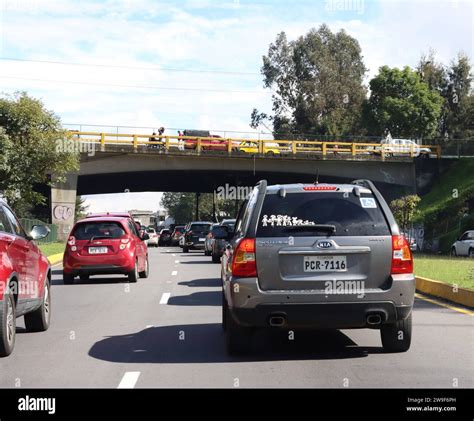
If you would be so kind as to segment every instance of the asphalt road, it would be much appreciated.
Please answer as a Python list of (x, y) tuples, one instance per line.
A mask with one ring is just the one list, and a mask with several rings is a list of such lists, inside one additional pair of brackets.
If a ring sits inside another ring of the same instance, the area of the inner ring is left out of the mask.
[(255, 337), (253, 353), (237, 358), (227, 356), (221, 326), (221, 293), (219, 276), (220, 268), (201, 252), (182, 253), (179, 248), (152, 248), (150, 252), (150, 277), (129, 285), (124, 277), (101, 277), (67, 286), (63, 285), (60, 267), (55, 267), (53, 279), (52, 325), (46, 333), (25, 333), (22, 319), (18, 319), (17, 340), (14, 352), (10, 357), (0, 359), (0, 388), (82, 387), (90, 388), (145, 387), (271, 387), (385, 387), (429, 388), (474, 387), (474, 317), (417, 298), (415, 305), (412, 348), (405, 354), (383, 354), (379, 332), (374, 330), (352, 330), (320, 332), (296, 332), (293, 342), (288, 340), (287, 332), (259, 333)]

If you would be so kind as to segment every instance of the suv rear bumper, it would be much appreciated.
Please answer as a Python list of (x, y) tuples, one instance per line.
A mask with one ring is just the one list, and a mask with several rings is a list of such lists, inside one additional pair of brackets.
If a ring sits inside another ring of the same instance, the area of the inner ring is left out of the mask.
[[(415, 288), (415, 277), (411, 275), (395, 275), (390, 288), (385, 290), (373, 289), (365, 291), (363, 295), (349, 294), (327, 294), (323, 291), (293, 290), (264, 291), (259, 288), (257, 278), (239, 278), (224, 282), (224, 292), (231, 313), (236, 322), (242, 325), (259, 327), (270, 326), (270, 317), (283, 317), (284, 321), (283, 326), (290, 327), (339, 328), (360, 328), (369, 327), (376, 328), (385, 323), (390, 323), (407, 318), (413, 308)], [(380, 315), (380, 323), (370, 324), (366, 321), (368, 315)]]
[[(396, 307), (393, 302), (368, 302), (352, 303), (341, 302), (335, 303), (276, 304), (262, 304), (252, 309), (234, 308), (231, 311), (235, 320), (241, 325), (259, 327), (273, 326), (290, 327), (332, 328), (339, 329), (362, 328), (377, 328), (386, 323), (393, 323), (398, 320), (405, 319), (411, 312), (413, 306), (402, 306)], [(367, 320), (369, 315), (380, 315), (380, 323), (369, 324)], [(280, 324), (273, 324), (277, 319)]]

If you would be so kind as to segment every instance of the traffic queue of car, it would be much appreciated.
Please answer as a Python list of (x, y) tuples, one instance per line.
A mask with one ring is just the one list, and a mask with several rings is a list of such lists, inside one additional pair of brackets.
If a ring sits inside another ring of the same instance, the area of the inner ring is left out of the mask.
[[(366, 180), (358, 180), (346, 185), (303, 184), (268, 186), (265, 181), (259, 183), (248, 200), (243, 204), (236, 219), (226, 219), (218, 223), (199, 221), (158, 230), (140, 224), (128, 213), (106, 213), (89, 215), (75, 223), (68, 237), (63, 258), (63, 282), (70, 285), (78, 278), (86, 280), (95, 275), (122, 274), (132, 283), (149, 276), (149, 246), (180, 246), (185, 254), (195, 250), (201, 251), (215, 263), (221, 262), (223, 293), (222, 320), (229, 352), (241, 352), (248, 347), (252, 328), (305, 326), (327, 328), (371, 328), (380, 330), (384, 349), (388, 352), (403, 352), (409, 349), (411, 337), (411, 314), (415, 288), (413, 270), (412, 246), (400, 230), (386, 202), (372, 183)], [(27, 233), (7, 203), (0, 199), (0, 357), (8, 356), (13, 351), (16, 334), (16, 318), (24, 316), (26, 331), (38, 332), (48, 330), (51, 318), (51, 264), (35, 242), (49, 235), (49, 227), (36, 225)], [(452, 255), (474, 257), (474, 231), (470, 230), (460, 236), (452, 246)], [(235, 283), (246, 289), (245, 295), (235, 293)]]

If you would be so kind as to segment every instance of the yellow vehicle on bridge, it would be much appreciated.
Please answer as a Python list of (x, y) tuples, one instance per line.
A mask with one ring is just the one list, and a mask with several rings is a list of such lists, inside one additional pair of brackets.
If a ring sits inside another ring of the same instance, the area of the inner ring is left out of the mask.
[[(253, 141), (242, 141), (238, 147), (238, 151), (253, 154), (258, 154), (259, 152), (258, 143)], [(270, 142), (263, 142), (262, 148), (264, 154), (271, 155), (280, 154), (280, 151), (278, 143)]]

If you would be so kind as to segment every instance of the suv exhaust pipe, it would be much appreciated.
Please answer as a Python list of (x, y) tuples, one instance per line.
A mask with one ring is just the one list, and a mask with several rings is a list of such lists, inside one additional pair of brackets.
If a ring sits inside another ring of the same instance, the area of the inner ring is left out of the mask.
[(367, 315), (366, 321), (368, 325), (372, 326), (376, 326), (381, 324), (383, 320), (382, 316), (380, 314), (374, 313), (375, 314), (371, 314)]
[(273, 326), (280, 327), (284, 325), (286, 321), (284, 316), (278, 315), (274, 316), (272, 316), (269, 318), (269, 322), (270, 326)]

